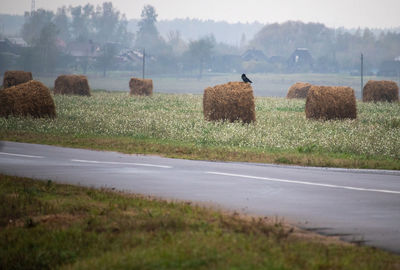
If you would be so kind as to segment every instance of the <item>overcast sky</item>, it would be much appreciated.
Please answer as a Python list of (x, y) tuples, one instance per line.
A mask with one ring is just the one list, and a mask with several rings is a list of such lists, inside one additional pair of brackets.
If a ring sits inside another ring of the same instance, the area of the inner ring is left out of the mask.
[[(300, 20), (306, 22), (320, 22), (332, 27), (339, 27), (343, 26), (348, 28), (363, 27), (378, 28), (387, 27), (400, 27), (400, 0), (332, 0), (326, 1), (320, 0), (200, 0), (114, 0), (112, 4), (129, 18), (140, 18), (141, 10), (145, 4), (150, 4), (155, 7), (160, 19), (187, 18), (211, 19), (219, 21), (223, 20), (231, 22), (250, 22), (257, 21), (265, 23), (283, 22), (289, 20)], [(36, 0), (36, 8), (42, 8), (54, 10), (63, 5), (82, 5), (89, 3), (96, 5), (101, 4), (105, 0)], [(30, 10), (31, 0), (0, 0), (0, 13), (22, 14), (26, 11)]]

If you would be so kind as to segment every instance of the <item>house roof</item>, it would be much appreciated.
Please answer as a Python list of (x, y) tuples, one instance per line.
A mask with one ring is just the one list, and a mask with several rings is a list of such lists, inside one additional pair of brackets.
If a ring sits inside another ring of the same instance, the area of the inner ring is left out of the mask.
[(312, 61), (312, 57), (308, 49), (306, 48), (297, 48), (291, 55), (289, 59), (289, 62), (296, 64), (299, 63), (311, 63)]
[(68, 44), (66, 50), (69, 55), (76, 57), (95, 57), (99, 55), (100, 49), (99, 45), (93, 43), (92, 41), (84, 42), (75, 41)]
[(16, 54), (20, 51), (21, 47), (21, 46), (16, 45), (13, 43), (8, 39), (4, 39), (0, 40), (0, 52), (3, 53), (11, 53)]
[(14, 45), (21, 47), (28, 47), (28, 45), (23, 38), (19, 37), (15, 37), (11, 38), (7, 38), (7, 40), (8, 40)]
[(249, 50), (247, 50), (242, 56), (242, 57), (245, 61), (249, 61), (253, 60), (258, 61), (267, 61), (268, 59), (265, 55), (261, 50), (251, 49)]

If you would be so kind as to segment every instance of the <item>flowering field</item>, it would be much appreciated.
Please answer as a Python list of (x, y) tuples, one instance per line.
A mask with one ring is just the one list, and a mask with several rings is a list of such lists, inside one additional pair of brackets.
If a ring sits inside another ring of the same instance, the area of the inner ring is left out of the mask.
[(123, 137), (142, 138), (189, 143), (198, 147), (220, 147), (235, 151), (247, 150), (266, 152), (329, 153), (340, 153), (370, 157), (386, 158), (400, 160), (400, 103), (358, 103), (358, 119), (342, 121), (322, 121), (306, 120), (304, 111), (305, 100), (289, 100), (282, 98), (256, 98), (256, 123), (247, 125), (241, 123), (205, 122), (202, 112), (202, 95), (156, 94), (152, 97), (132, 98), (125, 92), (103, 92), (95, 91), (92, 97), (65, 96), (55, 95), (57, 118), (53, 120), (48, 119), (0, 118), (1, 131), (12, 131), (38, 134), (71, 135), (77, 137)]

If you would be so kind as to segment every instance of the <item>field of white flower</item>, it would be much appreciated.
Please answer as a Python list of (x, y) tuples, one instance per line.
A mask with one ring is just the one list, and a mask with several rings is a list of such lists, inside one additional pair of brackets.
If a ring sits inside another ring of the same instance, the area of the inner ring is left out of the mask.
[(256, 98), (256, 123), (252, 124), (217, 122), (206, 122), (202, 114), (202, 95), (166, 94), (156, 94), (152, 97), (131, 97), (125, 92), (102, 92), (94, 91), (92, 97), (66, 96), (58, 95), (54, 97), (57, 110), (57, 119), (0, 118), (0, 131), (28, 132), (38, 134), (70, 135), (80, 137), (122, 137), (145, 138), (194, 144), (199, 147), (204, 146), (222, 147), (234, 150), (242, 150), (277, 152), (294, 152), (307, 153), (311, 152), (352, 154), (372, 157), (400, 159), (400, 103), (367, 103), (357, 102), (358, 116), (357, 120), (333, 121), (325, 121), (306, 120), (304, 111), (305, 100), (289, 100), (282, 98)]

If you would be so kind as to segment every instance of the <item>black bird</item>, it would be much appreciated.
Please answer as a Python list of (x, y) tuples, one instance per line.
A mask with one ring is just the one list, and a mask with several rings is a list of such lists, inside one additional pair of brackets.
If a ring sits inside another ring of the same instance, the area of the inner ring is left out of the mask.
[(247, 78), (245, 74), (242, 74), (241, 76), (242, 80), (246, 83), (252, 83), (252, 81), (251, 80)]

